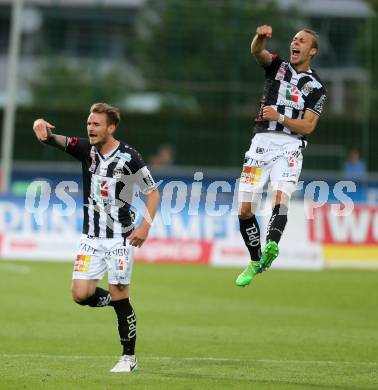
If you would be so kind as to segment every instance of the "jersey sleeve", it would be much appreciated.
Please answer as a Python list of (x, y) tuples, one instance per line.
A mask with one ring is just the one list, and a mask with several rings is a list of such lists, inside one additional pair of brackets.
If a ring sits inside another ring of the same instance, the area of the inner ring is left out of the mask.
[(323, 87), (313, 91), (308, 97), (308, 98), (305, 104), (305, 110), (308, 110), (314, 113), (319, 116), (321, 115), (323, 110), (324, 104), (326, 100), (326, 91), (324, 87)]
[(275, 76), (279, 68), (283, 61), (279, 56), (278, 54), (272, 54), (272, 62), (268, 65), (263, 67), (265, 71), (265, 75), (266, 77), (270, 77)]
[(145, 166), (138, 170), (135, 175), (136, 179), (136, 183), (140, 189), (144, 194), (148, 194), (156, 188), (156, 184), (147, 166)]
[(135, 150), (131, 148), (131, 160), (129, 164), (129, 167), (134, 177), (134, 182), (144, 194), (147, 194), (156, 188), (155, 182), (149, 170), (143, 160), (142, 156)]
[(88, 156), (90, 148), (89, 142), (87, 139), (75, 137), (67, 137), (67, 145), (65, 149), (65, 152), (71, 155), (77, 159), (81, 161), (87, 156)]

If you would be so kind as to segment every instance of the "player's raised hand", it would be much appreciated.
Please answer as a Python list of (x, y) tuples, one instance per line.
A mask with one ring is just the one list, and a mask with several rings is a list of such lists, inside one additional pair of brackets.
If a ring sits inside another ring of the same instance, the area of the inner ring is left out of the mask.
[(263, 37), (270, 38), (268, 39), (272, 38), (272, 27), (268, 25), (264, 25), (257, 27), (256, 31), (256, 35)]
[(41, 118), (36, 120), (35, 120), (33, 124), (33, 129), (35, 133), (37, 138), (39, 141), (43, 142), (48, 140), (51, 134), (51, 129), (55, 128), (56, 127), (43, 119)]
[(270, 65), (272, 61), (272, 56), (270, 52), (266, 49), (267, 41), (268, 39), (272, 38), (272, 27), (268, 25), (262, 25), (256, 28), (256, 34), (253, 39), (251, 43), (251, 52), (252, 54), (260, 65), (265, 66)]

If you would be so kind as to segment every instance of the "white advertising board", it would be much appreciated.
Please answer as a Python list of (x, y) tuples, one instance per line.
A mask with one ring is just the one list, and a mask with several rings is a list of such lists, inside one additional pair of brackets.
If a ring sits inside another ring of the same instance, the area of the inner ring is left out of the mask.
[[(215, 266), (242, 267), (249, 263), (248, 252), (240, 236), (238, 219), (234, 212), (228, 212), (223, 215), (208, 215), (204, 209), (200, 209), (197, 215), (189, 215), (185, 209), (170, 216), (168, 224), (159, 210), (150, 233), (150, 238), (141, 249), (135, 251), (136, 260), (154, 262), (159, 261), (185, 263), (208, 263)], [(41, 260), (66, 260), (71, 261), (76, 258), (78, 243), (81, 232), (82, 214), (81, 207), (77, 207), (74, 213), (68, 216), (60, 216), (56, 208), (50, 205), (38, 218), (26, 210), (23, 199), (9, 197), (0, 200), (0, 257), (8, 259)], [(272, 264), (274, 268), (319, 269), (323, 267), (322, 244), (309, 240), (309, 223), (305, 215), (304, 203), (293, 201), (289, 211), (288, 223), (281, 241), (279, 258)], [(258, 218), (263, 237), (270, 215), (269, 208)]]

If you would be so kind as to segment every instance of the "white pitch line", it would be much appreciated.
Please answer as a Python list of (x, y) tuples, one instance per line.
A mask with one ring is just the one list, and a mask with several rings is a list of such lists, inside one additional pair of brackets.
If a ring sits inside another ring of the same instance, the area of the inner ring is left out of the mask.
[[(154, 360), (161, 361), (165, 360), (170, 361), (188, 361), (237, 362), (250, 362), (255, 363), (278, 364), (301, 364), (318, 365), (322, 364), (329, 365), (336, 365), (340, 364), (349, 365), (370, 365), (377, 366), (378, 362), (352, 361), (341, 361), (319, 360), (289, 360), (267, 359), (234, 358), (199, 357), (181, 357), (155, 356), (139, 356), (139, 360)], [(96, 356), (92, 355), (65, 355), (43, 354), (0, 354), (0, 358), (25, 358), (48, 359), (76, 360), (99, 359), (115, 359), (119, 356), (105, 355), (100, 355)]]
[(22, 265), (13, 264), (5, 263), (1, 263), (0, 261), (0, 268), (1, 270), (13, 273), (23, 274), (27, 274), (31, 273), (31, 267)]

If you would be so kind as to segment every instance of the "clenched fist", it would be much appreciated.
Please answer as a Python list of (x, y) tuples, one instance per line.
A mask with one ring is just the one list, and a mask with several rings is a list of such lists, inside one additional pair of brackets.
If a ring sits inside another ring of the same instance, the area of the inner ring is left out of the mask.
[(272, 39), (272, 27), (268, 25), (264, 25), (257, 27), (256, 31), (256, 35), (266, 37), (270, 39), (271, 37)]
[(264, 120), (274, 121), (278, 121), (279, 116), (280, 114), (271, 106), (265, 106), (263, 109), (263, 114), (262, 116)]

